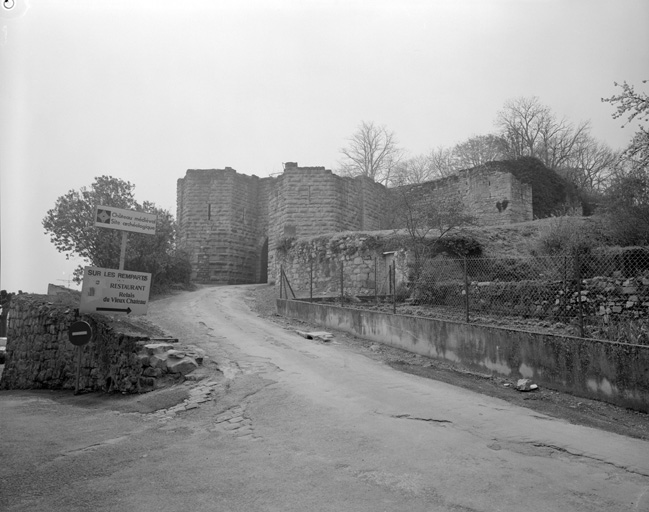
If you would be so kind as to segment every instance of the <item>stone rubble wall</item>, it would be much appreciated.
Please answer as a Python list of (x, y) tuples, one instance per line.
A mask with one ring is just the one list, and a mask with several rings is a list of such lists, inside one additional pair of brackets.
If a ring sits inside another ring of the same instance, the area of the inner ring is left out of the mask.
[(402, 250), (390, 251), (390, 241), (374, 234), (359, 232), (346, 232), (297, 240), (287, 251), (278, 251), (278, 268), (283, 269), (291, 287), (298, 297), (309, 297), (312, 291), (314, 297), (325, 297), (340, 296), (341, 270), (344, 296), (384, 296), (390, 292), (389, 277), (389, 266), (396, 260), (396, 279), (397, 287), (407, 280), (407, 253)]
[[(575, 317), (579, 315), (581, 301), (581, 314), (590, 317), (601, 317), (604, 322), (614, 321), (616, 317), (621, 317), (634, 319), (649, 318), (649, 272), (632, 278), (598, 276), (582, 280), (580, 293), (573, 282), (568, 283), (528, 280), (509, 282), (469, 282), (470, 311), (474, 313), (494, 311), (494, 304), (513, 315), (530, 315), (539, 318)], [(465, 301), (465, 288), (460, 275), (452, 281), (434, 283), (435, 293), (429, 295), (435, 298), (433, 304), (454, 306)], [(418, 296), (426, 296), (426, 288), (417, 289)]]
[(151, 343), (153, 335), (135, 328), (126, 321), (102, 315), (85, 315), (77, 316), (78, 298), (20, 294), (12, 300), (8, 316), (8, 330), (5, 366), (0, 379), (0, 389), (75, 389), (78, 355), (78, 348), (69, 342), (68, 330), (73, 321), (82, 320), (88, 322), (94, 330), (94, 339), (81, 348), (82, 359), (79, 383), (80, 390), (131, 393), (145, 392), (154, 389), (166, 378), (180, 378), (196, 369), (202, 360), (202, 355), (174, 346)]
[[(613, 317), (622, 315), (633, 318), (649, 318), (649, 273), (632, 278), (612, 277), (595, 277), (582, 280), (580, 293), (573, 290), (565, 292), (561, 283), (534, 282), (502, 283), (472, 283), (469, 292), (473, 306), (476, 310), (481, 301), (488, 303), (496, 302), (506, 306), (515, 296), (515, 302), (511, 302), (511, 310), (513, 314), (530, 312), (536, 315), (553, 314), (576, 316), (579, 312), (579, 302), (581, 301), (582, 314), (589, 316), (599, 316), (607, 320)], [(461, 285), (457, 292), (462, 295)]]

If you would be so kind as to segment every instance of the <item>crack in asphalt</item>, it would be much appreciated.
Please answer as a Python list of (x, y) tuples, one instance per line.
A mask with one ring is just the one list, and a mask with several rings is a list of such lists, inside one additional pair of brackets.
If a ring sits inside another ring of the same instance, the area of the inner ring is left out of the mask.
[(390, 415), (390, 417), (400, 419), (406, 419), (420, 421), (438, 423), (453, 423), (449, 420), (430, 418), (415, 417), (408, 414), (400, 414), (398, 415)]
[(547, 448), (558, 452), (567, 454), (573, 457), (588, 459), (611, 466), (631, 474), (634, 474), (645, 477), (649, 477), (649, 472), (642, 472), (626, 466), (620, 465), (610, 461), (592, 456), (584, 453), (574, 452), (566, 448), (550, 444), (539, 442), (528, 441), (526, 442), (519, 442), (517, 443), (525, 445), (525, 444), (534, 446), (536, 448)]

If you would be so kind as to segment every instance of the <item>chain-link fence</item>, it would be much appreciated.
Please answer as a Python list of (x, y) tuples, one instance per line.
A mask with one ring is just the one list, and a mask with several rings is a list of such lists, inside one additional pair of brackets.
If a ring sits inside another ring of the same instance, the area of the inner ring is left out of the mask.
[(280, 296), (310, 300), (329, 300), (345, 307), (364, 307), (389, 312), (450, 319), (460, 321), (491, 324), (515, 329), (551, 332), (637, 344), (649, 344), (649, 247), (613, 250), (609, 248), (582, 254), (577, 252), (552, 256), (497, 258), (465, 258), (442, 255), (421, 261), (381, 257), (369, 260), (364, 269), (350, 262), (330, 261), (328, 276), (314, 275), (312, 266), (306, 280), (308, 287), (301, 286), (299, 291), (291, 289), (288, 277), (280, 279)]

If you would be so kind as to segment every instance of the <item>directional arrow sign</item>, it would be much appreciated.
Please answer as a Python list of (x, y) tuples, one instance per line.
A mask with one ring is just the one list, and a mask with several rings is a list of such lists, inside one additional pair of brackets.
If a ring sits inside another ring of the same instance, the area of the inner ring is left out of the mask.
[(98, 312), (116, 312), (130, 314), (132, 310), (131, 309), (130, 307), (124, 308), (113, 308), (101, 307), (97, 307), (96, 310)]
[(94, 313), (146, 315), (148, 308), (148, 303), (151, 279), (151, 274), (147, 273), (91, 267), (85, 267), (79, 312), (84, 313)]

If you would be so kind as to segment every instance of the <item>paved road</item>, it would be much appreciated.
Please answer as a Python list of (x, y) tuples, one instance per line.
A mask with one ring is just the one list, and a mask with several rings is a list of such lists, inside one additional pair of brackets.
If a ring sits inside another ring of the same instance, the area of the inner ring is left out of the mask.
[(251, 314), (242, 299), (247, 287), (208, 287), (152, 303), (149, 317), (170, 333), (205, 350), (220, 365), (224, 376), (204, 379), (192, 391), (197, 406), (188, 410), (147, 413), (128, 412), (136, 399), (141, 411), (171, 397), (181, 389), (135, 399), (111, 400), (46, 393), (3, 392), (0, 401), (0, 509), (10, 511), (258, 511), (522, 511), (649, 511), (649, 443), (571, 424), (436, 381), (400, 373), (341, 344), (309, 341)]

